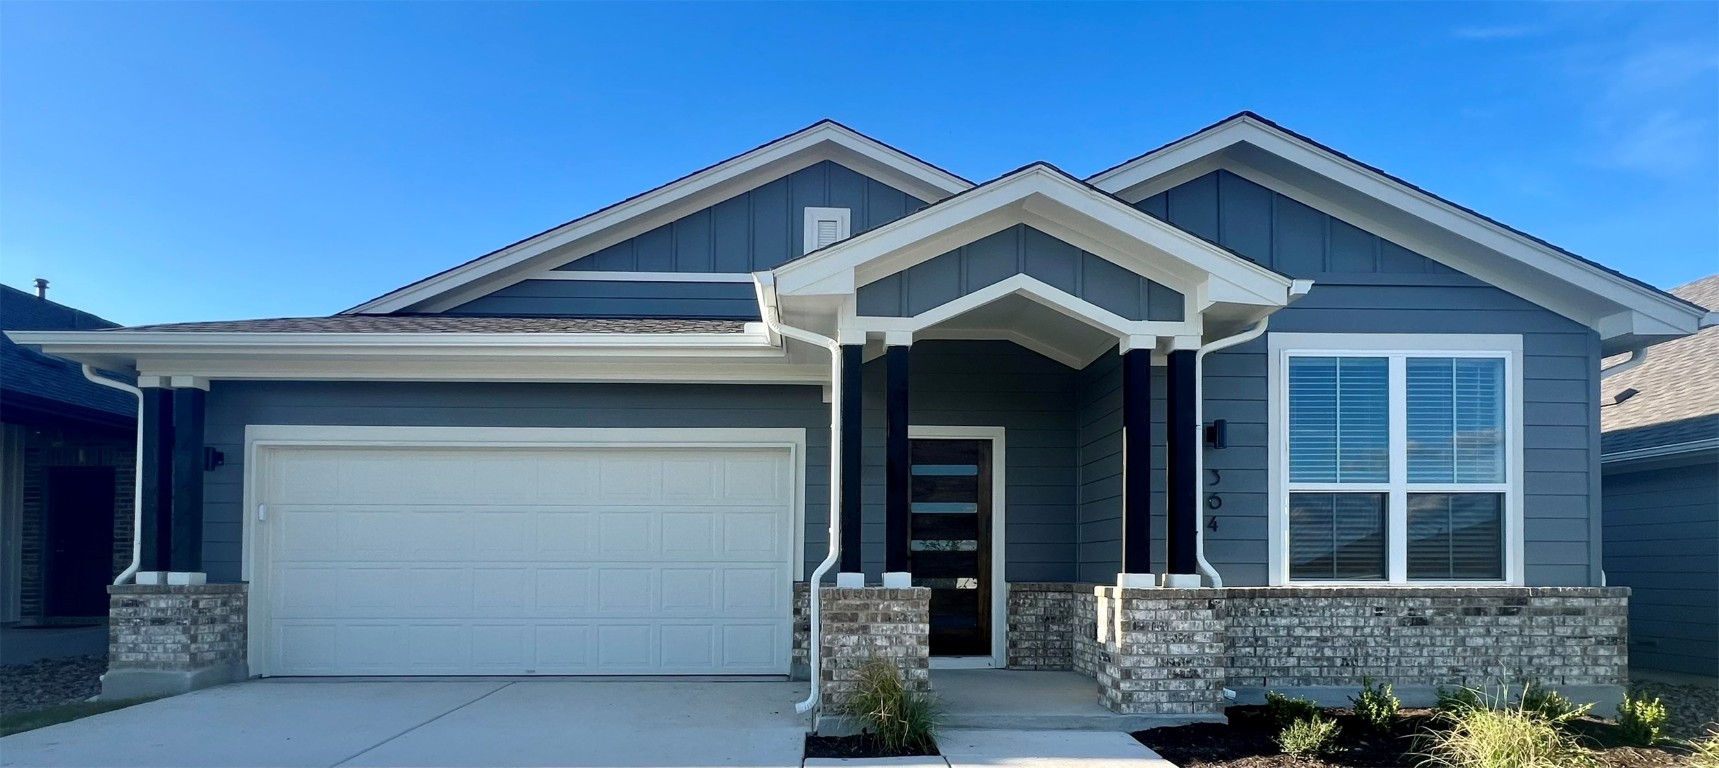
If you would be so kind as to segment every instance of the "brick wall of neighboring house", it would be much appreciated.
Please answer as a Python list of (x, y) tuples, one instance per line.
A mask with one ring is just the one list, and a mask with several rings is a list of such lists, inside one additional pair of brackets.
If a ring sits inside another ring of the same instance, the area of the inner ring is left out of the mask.
[(26, 620), (43, 617), (45, 610), (45, 538), (48, 522), (45, 518), (49, 469), (56, 467), (112, 467), (115, 471), (112, 562), (111, 578), (129, 565), (131, 556), (135, 459), (135, 437), (127, 432), (86, 428), (31, 425), (24, 428), (24, 451), (20, 532), (20, 616)]

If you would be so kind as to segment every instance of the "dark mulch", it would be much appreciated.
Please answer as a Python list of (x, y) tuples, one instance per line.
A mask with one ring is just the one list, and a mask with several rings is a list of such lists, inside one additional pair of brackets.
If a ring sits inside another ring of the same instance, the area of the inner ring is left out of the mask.
[(47, 659), (25, 664), (0, 666), (0, 716), (86, 701), (100, 692), (100, 676), (106, 669), (106, 657), (87, 656)]
[[(1274, 741), (1275, 728), (1264, 707), (1245, 706), (1226, 709), (1229, 723), (1206, 723), (1146, 730), (1132, 734), (1137, 740), (1180, 768), (1412, 768), (1422, 761), (1416, 754), (1415, 736), (1432, 724), (1430, 710), (1406, 710), (1391, 734), (1373, 734), (1362, 721), (1347, 709), (1327, 710), (1340, 724), (1342, 731), (1336, 753), (1318, 758), (1300, 758), (1282, 754)], [(1602, 768), (1653, 768), (1688, 765), (1684, 757), (1660, 750), (1615, 745), (1615, 727), (1600, 721), (1585, 721), (1580, 728), (1595, 750)]]
[(934, 747), (929, 751), (892, 751), (884, 749), (872, 735), (863, 733), (849, 736), (821, 736), (808, 734), (805, 743), (805, 758), (866, 758), (935, 755), (941, 754)]

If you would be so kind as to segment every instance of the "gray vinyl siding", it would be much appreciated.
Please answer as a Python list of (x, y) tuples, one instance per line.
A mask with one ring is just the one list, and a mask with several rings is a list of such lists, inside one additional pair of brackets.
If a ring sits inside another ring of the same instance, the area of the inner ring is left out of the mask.
[(1719, 456), (1709, 450), (1694, 463), (1633, 470), (1627, 467), (1610, 468), (1604, 477), (1605, 567), (1609, 585), (1630, 587), (1630, 666), (1708, 676), (1719, 676)]
[[(914, 425), (1003, 427), (1005, 431), (1005, 578), (1009, 581), (1066, 581), (1074, 578), (1076, 481), (1074, 400), (1076, 371), (1007, 341), (927, 341), (914, 344), (910, 353), (910, 423)], [(883, 567), (885, 488), (884, 359), (870, 361), (864, 368), (863, 453), (864, 564), (868, 574), (879, 575)]]
[(1016, 225), (857, 289), (858, 314), (872, 316), (911, 317), (1021, 273), (1026, 274), (1129, 320), (1181, 321), (1184, 314), (1184, 297), (1177, 292), (1025, 224)]
[(637, 236), (556, 268), (568, 271), (708, 272), (740, 273), (771, 269), (802, 254), (805, 207), (849, 208), (851, 212), (851, 234), (856, 235), (900, 218), (925, 206), (927, 202), (831, 161), (823, 161)]
[(1362, 276), (1414, 275), (1421, 284), (1479, 285), (1477, 281), (1421, 255), (1309, 207), (1227, 171), (1215, 171), (1136, 203), (1135, 207), (1200, 236), (1219, 243), (1256, 262), (1298, 277), (1325, 281), (1340, 274), (1346, 282)]
[[(1120, 568), (1122, 492), (1123, 486), (1122, 421), (1123, 392), (1121, 358), (1116, 350), (1110, 350), (1078, 373), (1077, 399), (1079, 476), (1077, 580), (1114, 584)], [(1155, 571), (1162, 571), (1166, 555), (1164, 473), (1166, 461), (1164, 383), (1164, 370), (1154, 366), (1151, 378), (1151, 468), (1153, 479), (1150, 501), (1152, 563)]]
[(751, 283), (668, 282), (644, 281), (578, 281), (541, 279), (523, 281), (449, 310), (445, 314), (503, 316), (640, 317), (758, 320), (760, 316), (755, 288)]
[(251, 425), (433, 426), (494, 427), (682, 427), (804, 428), (807, 442), (805, 503), (806, 575), (810, 573), (827, 549), (829, 412), (819, 387), (735, 385), (323, 382), (220, 382), (214, 382), (207, 400), (206, 443), (226, 455), (225, 465), (205, 475), (205, 566), (212, 581), (232, 582), (240, 579), (245, 427)]

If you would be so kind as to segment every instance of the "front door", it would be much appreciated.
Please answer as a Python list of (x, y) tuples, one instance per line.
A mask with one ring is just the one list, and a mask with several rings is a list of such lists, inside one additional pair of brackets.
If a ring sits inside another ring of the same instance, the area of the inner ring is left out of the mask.
[(992, 485), (990, 440), (953, 439), (915, 439), (911, 441), (910, 566), (914, 585), (931, 588), (929, 645), (932, 656), (988, 656), (992, 654), (990, 625)]
[(113, 556), (116, 472), (112, 467), (51, 467), (47, 469), (46, 524), (47, 547), (45, 589), (45, 613), (50, 616), (85, 617), (106, 615), (108, 606), (106, 587), (113, 577)]

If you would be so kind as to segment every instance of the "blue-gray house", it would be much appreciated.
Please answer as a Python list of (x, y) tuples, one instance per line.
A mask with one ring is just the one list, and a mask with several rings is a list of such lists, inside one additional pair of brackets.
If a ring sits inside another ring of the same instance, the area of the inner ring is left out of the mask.
[[(139, 583), (114, 588), (116, 628), (110, 684), (191, 686), (239, 675), (812, 674), (811, 707), (837, 696), (865, 657), (893, 658), (919, 683), (941, 667), (1071, 669), (1092, 677), (1097, 698), (1116, 712), (1197, 715), (1272, 687), (1340, 691), (1370, 674), (1416, 696), (1442, 685), (1513, 678), (1613, 694), (1627, 675), (1625, 590), (1602, 587), (1600, 361), (1694, 333), (1716, 319), (1706, 310), (1466, 209), (1247, 112), (1085, 179), (1040, 162), (978, 184), (831, 121), (813, 126), (328, 317), (235, 321), (14, 336), (60, 356), (139, 374), (146, 438)], [(161, 664), (122, 620), (143, 605), (198, 627), (183, 660)]]
[[(1710, 327), (1697, 334), (1657, 346), (1633, 364), (1621, 363), (1602, 391), (1602, 458), (1605, 536), (1604, 562), (1608, 583), (1631, 588), (1631, 655), (1634, 668), (1719, 678), (1719, 328)], [(1707, 307), (1719, 307), (1719, 274), (1672, 289), (1673, 294)]]

